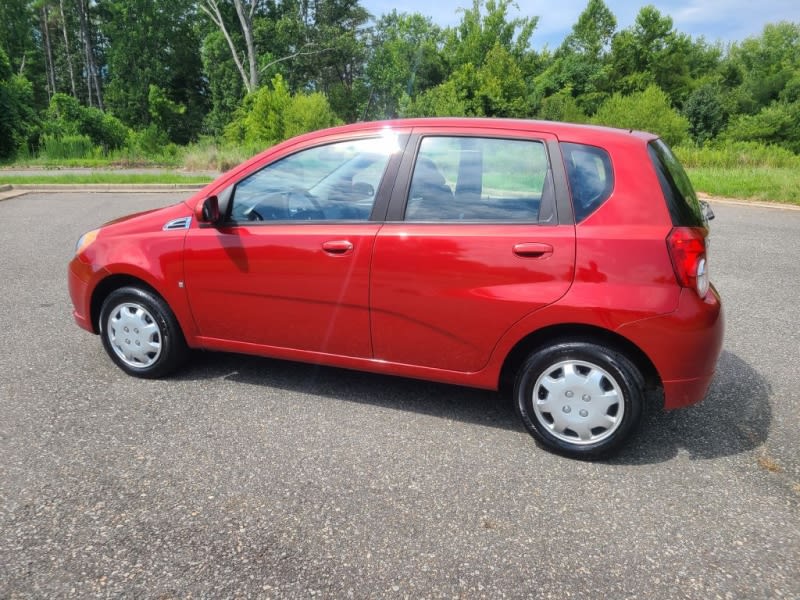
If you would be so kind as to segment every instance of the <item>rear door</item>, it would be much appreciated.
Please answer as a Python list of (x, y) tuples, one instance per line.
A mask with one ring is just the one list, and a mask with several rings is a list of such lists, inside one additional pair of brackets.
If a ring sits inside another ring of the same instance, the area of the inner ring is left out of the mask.
[(386, 223), (376, 235), (370, 282), (372, 339), (375, 359), (462, 372), (478, 371), (487, 364), (492, 350), (504, 332), (524, 316), (561, 298), (574, 279), (575, 233), (571, 212), (563, 206), (566, 195), (565, 174), (554, 135), (522, 133), (513, 130), (479, 129), (415, 128), (394, 187)]

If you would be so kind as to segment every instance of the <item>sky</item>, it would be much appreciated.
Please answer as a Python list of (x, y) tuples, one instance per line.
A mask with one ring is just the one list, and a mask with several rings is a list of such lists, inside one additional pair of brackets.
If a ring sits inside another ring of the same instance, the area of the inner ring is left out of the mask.
[[(695, 37), (703, 36), (709, 42), (721, 41), (725, 42), (738, 41), (761, 33), (765, 24), (783, 21), (800, 22), (800, 0), (643, 0), (634, 2), (627, 0), (605, 0), (606, 5), (616, 17), (618, 30), (632, 25), (639, 10), (643, 5), (652, 4), (663, 14), (672, 17), (675, 29)], [(508, 16), (539, 16), (539, 22), (532, 38), (532, 45), (539, 50), (546, 45), (552, 49), (559, 46), (587, 5), (588, 0), (515, 0), (520, 10), (511, 9)], [(396, 9), (400, 12), (417, 12), (430, 17), (437, 24), (443, 26), (456, 25), (460, 20), (459, 7), (472, 6), (472, 0), (405, 0), (401, 3), (390, 0), (361, 0), (361, 4), (376, 17)]]

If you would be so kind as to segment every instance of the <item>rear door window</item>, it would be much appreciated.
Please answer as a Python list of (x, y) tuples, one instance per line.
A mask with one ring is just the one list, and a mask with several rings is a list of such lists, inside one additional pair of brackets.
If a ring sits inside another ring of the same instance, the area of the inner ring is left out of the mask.
[(538, 222), (542, 197), (553, 193), (552, 176), (544, 143), (536, 141), (492, 138), (431, 136), (423, 138), (414, 167), (406, 206), (405, 221)]
[(613, 170), (608, 153), (603, 149), (598, 147), (574, 143), (560, 143), (566, 166), (576, 223), (580, 223), (591, 214), (609, 198), (613, 190), (614, 185)]

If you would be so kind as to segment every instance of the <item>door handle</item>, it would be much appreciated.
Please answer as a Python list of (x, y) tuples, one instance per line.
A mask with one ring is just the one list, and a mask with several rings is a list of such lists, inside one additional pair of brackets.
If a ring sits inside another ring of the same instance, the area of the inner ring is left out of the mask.
[(514, 245), (513, 250), (514, 254), (524, 258), (542, 258), (550, 256), (553, 254), (553, 249), (552, 245), (546, 243), (531, 242), (527, 243), (521, 243)]
[(354, 247), (352, 243), (348, 240), (335, 240), (324, 242), (322, 245), (323, 250), (329, 254), (338, 255), (342, 255), (350, 253)]

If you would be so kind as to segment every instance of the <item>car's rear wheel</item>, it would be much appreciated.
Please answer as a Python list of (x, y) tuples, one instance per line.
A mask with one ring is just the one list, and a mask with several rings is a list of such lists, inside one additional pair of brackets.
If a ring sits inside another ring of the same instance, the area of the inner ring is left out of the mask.
[(99, 323), (102, 341), (106, 351), (114, 362), (129, 375), (145, 378), (157, 378), (168, 374), (180, 366), (185, 360), (188, 350), (177, 320), (164, 300), (148, 290), (136, 287), (123, 287), (109, 294), (102, 306)]
[(541, 444), (559, 453), (576, 458), (597, 458), (618, 447), (636, 427), (640, 419), (644, 402), (644, 380), (640, 371), (625, 355), (596, 344), (583, 342), (563, 342), (532, 353), (518, 372), (514, 392), (518, 412), (526, 428)]

